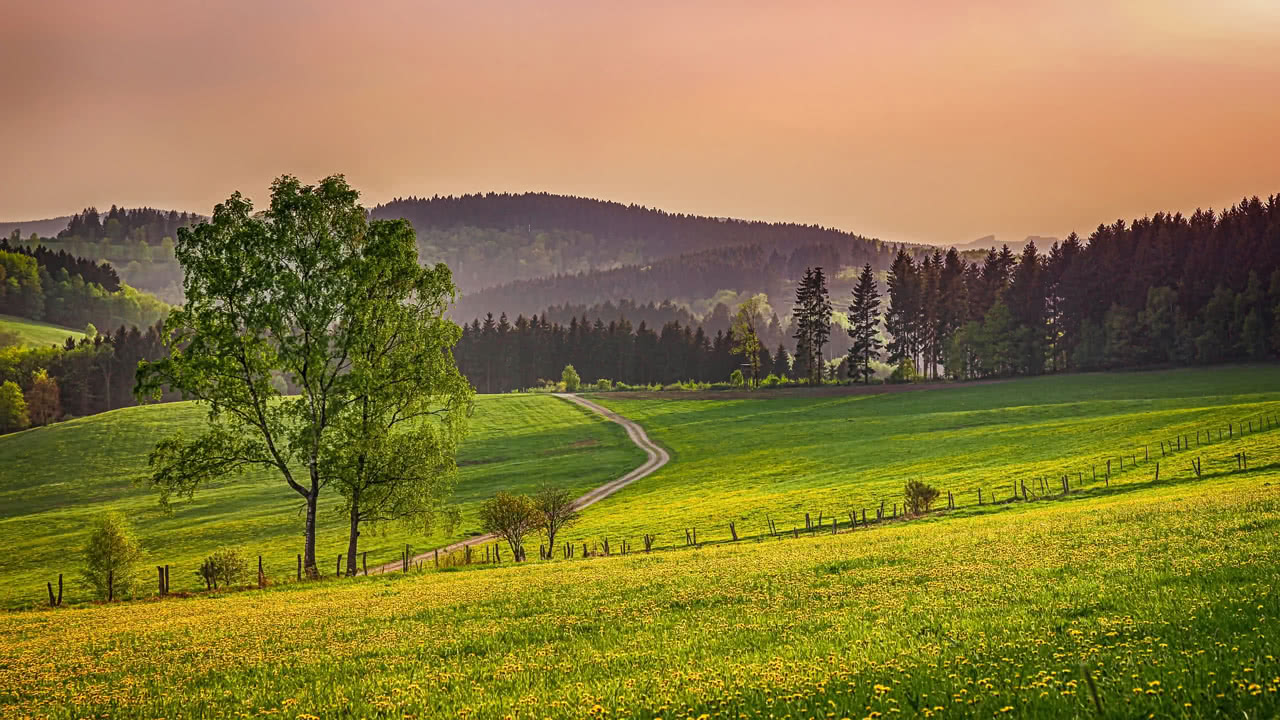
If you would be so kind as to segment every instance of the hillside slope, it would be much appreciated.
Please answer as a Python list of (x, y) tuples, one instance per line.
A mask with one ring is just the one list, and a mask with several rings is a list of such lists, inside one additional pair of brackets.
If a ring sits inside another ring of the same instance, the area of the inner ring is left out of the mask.
[(13, 333), (18, 339), (20, 345), (35, 347), (49, 345), (62, 345), (68, 337), (73, 337), (78, 341), (83, 335), (82, 331), (8, 315), (0, 315), (0, 334)]
[[(133, 485), (147, 474), (147, 456), (156, 440), (176, 430), (199, 432), (204, 411), (190, 403), (172, 403), (123, 409), (0, 437), (0, 543), (11, 549), (12, 560), (0, 574), (0, 606), (25, 606), (41, 600), (44, 583), (62, 573), (73, 584), (88, 520), (99, 510), (114, 509), (126, 512), (137, 524), (141, 540), (153, 563), (175, 565), (171, 580), (174, 591), (201, 587), (193, 571), (203, 555), (222, 544), (241, 544), (250, 555), (262, 554), (271, 577), (292, 577), (296, 554), (301, 551), (299, 500), (279, 479), (257, 471), (238, 481), (221, 482), (176, 505), (173, 515), (163, 514), (152, 491)], [(634, 446), (620, 427), (568, 402), (546, 395), (479, 396), (471, 432), (459, 454), (460, 476), (455, 499), (463, 511), (463, 523), (451, 533), (441, 529), (429, 536), (390, 526), (385, 534), (365, 533), (361, 545), (372, 567), (395, 559), (406, 543), (420, 550), (480, 531), (474, 512), (478, 502), (500, 490), (531, 490), (545, 482), (557, 483), (578, 494), (610, 481), (643, 462), (646, 454)], [(338, 553), (346, 550), (346, 522), (334, 509), (336, 494), (322, 498), (317, 555), (321, 573), (332, 575)], [(69, 602), (85, 596), (75, 584), (69, 588)]]
[[(979, 488), (985, 503), (1007, 500), (1025, 482), (1030, 497), (1061, 491), (1061, 476), (1069, 474), (1072, 488), (1130, 489), (1152, 483), (1159, 461), (1161, 482), (1192, 476), (1190, 461), (1201, 457), (1203, 473), (1214, 476), (1235, 472), (1237, 452), (1247, 452), (1250, 467), (1280, 480), (1280, 365), (1262, 365), (1148, 372), (1052, 376), (913, 392), (816, 396), (809, 392), (761, 392), (758, 398), (719, 398), (715, 392), (683, 399), (681, 393), (590, 395), (593, 400), (645, 427), (650, 437), (672, 452), (671, 464), (600, 506), (572, 535), (580, 538), (657, 536), (659, 544), (683, 544), (685, 530), (695, 528), (705, 540), (724, 540), (733, 521), (740, 535), (765, 533), (771, 518), (782, 532), (805, 527), (805, 515), (848, 522), (848, 513), (867, 511), (873, 520), (882, 501), (887, 514), (901, 502), (904, 482), (918, 478), (941, 489), (943, 506), (950, 490), (963, 511), (977, 507)], [(1183, 434), (1192, 448), (1165, 456), (1160, 444)], [(1104, 480), (1109, 460), (1112, 473), (1110, 488)]]

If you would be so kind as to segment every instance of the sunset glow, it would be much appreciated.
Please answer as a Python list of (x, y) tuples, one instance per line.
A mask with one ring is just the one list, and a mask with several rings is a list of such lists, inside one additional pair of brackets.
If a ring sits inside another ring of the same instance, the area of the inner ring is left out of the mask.
[(1280, 9), (1264, 0), (1190, 1), (803, 3), (393, 2), (9, 2), (0, 62), (7, 109), (0, 124), (7, 169), (0, 183), (0, 220), (62, 215), (92, 204), (147, 205), (204, 211), (235, 188), (259, 197), (272, 177), (286, 170), (307, 178), (344, 171), (371, 204), (397, 196), (530, 189), (592, 196), (694, 213), (823, 223), (895, 241), (963, 242), (993, 232), (1003, 240), (1090, 230), (1101, 221), (1162, 211), (1226, 206), (1246, 195), (1280, 192)]

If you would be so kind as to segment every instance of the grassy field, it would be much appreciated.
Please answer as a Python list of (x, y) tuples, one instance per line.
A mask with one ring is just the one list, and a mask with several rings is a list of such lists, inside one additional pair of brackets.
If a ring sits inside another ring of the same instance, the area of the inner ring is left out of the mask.
[[(69, 584), (76, 575), (75, 561), (93, 513), (108, 508), (123, 510), (136, 524), (151, 564), (170, 564), (173, 591), (203, 588), (194, 571), (199, 559), (221, 544), (240, 545), (251, 555), (262, 554), (270, 577), (293, 577), (301, 544), (301, 500), (276, 477), (259, 473), (212, 487), (175, 506), (172, 515), (163, 514), (152, 492), (132, 482), (147, 475), (146, 456), (157, 439), (181, 427), (196, 432), (205, 418), (200, 408), (186, 402), (123, 409), (0, 437), (0, 546), (6, 547), (6, 561), (0, 572), (0, 606), (28, 606), (43, 599), (45, 582), (64, 572)], [(362, 536), (361, 548), (368, 551), (369, 566), (395, 560), (407, 542), (419, 550), (480, 531), (473, 511), (480, 500), (501, 489), (532, 489), (543, 481), (555, 481), (579, 493), (607, 482), (643, 461), (644, 453), (631, 444), (620, 427), (554, 396), (479, 396), (471, 432), (459, 456), (460, 474), (456, 500), (463, 511), (463, 522), (451, 535), (441, 531), (430, 537), (389, 527), (385, 534)], [(346, 520), (333, 511), (333, 496), (328, 504), (323, 499), (317, 557), (322, 574), (332, 574), (346, 546)], [(68, 602), (86, 596), (76, 585), (68, 585)]]
[[(606, 536), (638, 538), (645, 533), (656, 534), (658, 544), (684, 544), (684, 529), (696, 527), (700, 540), (727, 539), (731, 520), (741, 535), (764, 532), (771, 517), (780, 531), (804, 526), (805, 513), (847, 523), (849, 511), (874, 513), (882, 500), (890, 514), (907, 479), (918, 478), (952, 493), (961, 512), (976, 511), (980, 487), (985, 502), (1008, 499), (1025, 481), (1029, 496), (1041, 494), (1041, 477), (1050, 493), (1061, 492), (1061, 475), (1070, 473), (1072, 489), (1104, 487), (1108, 459), (1112, 460), (1111, 490), (1131, 491), (1153, 482), (1156, 462), (1161, 462), (1161, 480), (1191, 478), (1190, 459), (1200, 457), (1204, 476), (1235, 472), (1235, 453), (1247, 449), (1252, 467), (1276, 467), (1280, 460), (1280, 430), (1249, 433), (1248, 421), (1266, 428), (1259, 416), (1280, 413), (1280, 367), (1271, 365), (1136, 373), (1068, 375), (909, 393), (823, 397), (761, 393), (760, 399), (673, 399), (681, 396), (633, 398), (625, 394), (597, 394), (592, 399), (638, 422), (673, 455), (671, 464), (595, 508), (569, 538), (593, 543)], [(1160, 443), (1183, 433), (1192, 447), (1163, 458)], [(1231, 423), (1233, 440), (1225, 438)]]
[[(322, 581), (153, 601), (0, 614), (0, 717), (249, 717), (674, 718), (1107, 717), (1276, 717), (1280, 712), (1280, 426), (1280, 368), (1261, 366), (1127, 374), (1069, 376), (880, 396), (763, 396), (749, 399), (601, 396), (594, 399), (638, 421), (673, 454), (672, 464), (589, 509), (569, 538), (595, 546), (606, 536), (639, 547), (642, 532), (657, 533), (659, 547), (682, 546), (685, 528), (699, 528), (700, 548)], [(531, 475), (600, 472), (582, 488), (610, 479), (642, 459), (622, 446), (621, 431), (548, 396), (483, 398), (463, 477), (476, 498), (504, 485), (528, 486)], [(180, 418), (159, 414), (152, 428), (105, 421), (92, 437), (68, 423), (65, 445), (27, 433), (0, 439), (1, 509), (22, 503), (21, 515), (0, 521), (0, 539), (23, 552), (56, 546), (55, 524), (25, 524), (92, 501), (93, 492), (51, 489), (42, 463), (101, 447), (93, 462), (124, 467), (133, 460), (111, 456), (119, 427), (148, 438)], [(288, 497), (250, 486), (218, 488), (221, 515), (188, 506), (187, 524), (151, 517), (153, 498), (121, 490), (153, 545), (211, 547), (231, 535), (240, 511), (287, 508)], [(902, 482), (914, 476), (953, 492), (958, 506), (914, 520), (873, 521), (878, 501), (900, 502)], [(262, 525), (239, 530), (247, 541), (274, 526), (291, 575), (296, 527), (263, 510)], [(39, 586), (47, 577), (28, 568), (2, 575), (5, 585)], [(806, 513), (827, 518), (822, 532), (790, 534)], [(866, 507), (873, 525), (849, 530), (845, 512)], [(563, 419), (564, 430), (533, 429), (543, 411)], [(1159, 443), (1177, 435), (1192, 447), (1164, 455)], [(766, 516), (778, 522), (781, 537), (763, 536)], [(1031, 501), (1008, 501), (1025, 479)], [(1068, 496), (1057, 479), (1068, 471), (1074, 474)], [(728, 542), (731, 519), (744, 539)], [(133, 412), (182, 413), (181, 406)], [(831, 515), (846, 523), (832, 535)]]
[(29, 346), (62, 345), (68, 337), (74, 337), (77, 341), (83, 336), (83, 332), (55, 325), (47, 324), (18, 317), (0, 314), (0, 333), (11, 332), (16, 333), (21, 344)]
[(741, 542), (693, 550), (442, 573), (426, 572), (297, 585), (208, 597), (0, 615), (0, 716), (57, 718), (108, 717), (656, 718), (1097, 717), (1275, 717), (1280, 711), (1280, 665), (1276, 660), (1280, 610), (1280, 492), (1256, 472), (1122, 493), (1014, 505), (944, 520), (901, 522), (834, 535)]

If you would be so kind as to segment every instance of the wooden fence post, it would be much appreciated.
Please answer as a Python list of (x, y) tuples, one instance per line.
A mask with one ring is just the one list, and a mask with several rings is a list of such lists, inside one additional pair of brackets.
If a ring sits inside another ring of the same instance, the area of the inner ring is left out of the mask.
[(338, 554), (335, 573), (335, 577), (340, 577), (342, 574), (342, 554)]
[(262, 556), (258, 554), (258, 583), (260, 590), (264, 585), (264, 574)]
[(735, 523), (731, 521), (729, 525), (731, 531), (732, 541), (738, 541), (738, 537), (736, 531)]
[[(367, 566), (367, 551), (362, 551), (361, 563), (362, 569), (362, 575), (367, 576), (368, 575)], [(438, 549), (437, 552), (437, 566), (438, 564)]]
[(1155, 481), (1159, 481), (1160, 466), (1159, 461), (1157, 461), (1155, 467)]
[(301, 581), (302, 577), (302, 558), (301, 554), (297, 554), (297, 581)]
[(112, 602), (114, 599), (114, 592), (113, 571), (109, 569), (108, 574), (108, 602)]
[(977, 491), (978, 495), (978, 504), (981, 505), (983, 504), (982, 493), (982, 491), (980, 487)]
[(49, 602), (50, 607), (56, 607), (56, 602), (51, 581), (47, 582), (47, 586)]

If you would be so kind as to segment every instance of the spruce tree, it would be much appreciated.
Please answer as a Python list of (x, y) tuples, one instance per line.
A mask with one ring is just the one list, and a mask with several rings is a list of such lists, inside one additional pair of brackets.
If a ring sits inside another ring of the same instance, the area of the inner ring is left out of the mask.
[(877, 333), (879, 318), (880, 297), (872, 268), (869, 263), (864, 266), (852, 294), (852, 304), (848, 308), (850, 325), (848, 331), (852, 344), (848, 353), (849, 376), (868, 383), (872, 375), (871, 362), (879, 359), (882, 344)]

